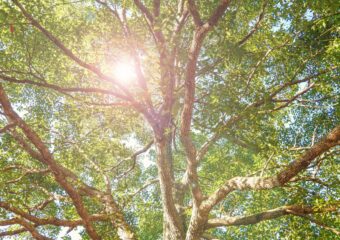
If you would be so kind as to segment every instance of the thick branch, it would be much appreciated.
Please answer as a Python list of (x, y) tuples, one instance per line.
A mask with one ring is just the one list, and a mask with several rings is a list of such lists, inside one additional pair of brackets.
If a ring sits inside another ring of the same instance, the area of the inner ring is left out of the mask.
[(0, 232), (0, 237), (11, 236), (17, 235), (24, 232), (26, 232), (28, 231), (24, 228), (20, 228), (16, 230), (12, 230)]
[(294, 161), (286, 168), (274, 176), (270, 177), (236, 177), (229, 180), (219, 189), (212, 194), (202, 205), (202, 210), (208, 212), (228, 194), (235, 190), (241, 190), (252, 189), (256, 190), (265, 189), (273, 189), (271, 188), (282, 186), (288, 182), (294, 177), (302, 171), (305, 170), (314, 159), (330, 149), (335, 146), (340, 144), (340, 125), (332, 130), (328, 135), (308, 150), (298, 159)]
[(154, 0), (153, 3), (153, 14), (156, 19), (159, 15), (160, 13), (160, 2), (162, 1), (158, 0)]
[(151, 25), (153, 24), (154, 20), (154, 18), (152, 14), (151, 13), (143, 3), (139, 0), (134, 0), (135, 5), (138, 7), (145, 16), (150, 24)]
[(203, 21), (202, 21), (196, 5), (195, 0), (188, 0), (188, 7), (189, 11), (193, 18), (194, 23), (196, 27), (199, 27), (203, 25)]
[[(67, 220), (56, 218), (39, 218), (24, 211), (6, 202), (0, 201), (0, 208), (2, 208), (23, 218), (35, 224), (35, 226), (50, 225), (58, 226), (69, 227), (73, 228), (80, 225), (84, 225), (84, 221), (82, 219), (74, 220)], [(94, 214), (96, 215), (92, 215), (88, 218), (92, 221), (106, 221), (109, 219), (107, 215), (101, 214)], [(15, 223), (10, 223), (13, 224)]]
[(17, 223), (23, 226), (26, 230), (30, 232), (33, 238), (39, 240), (52, 240), (52, 238), (49, 238), (42, 235), (38, 232), (34, 226), (25, 220), (20, 218), (18, 218), (17, 221)]
[(219, 4), (212, 15), (211, 16), (208, 21), (210, 27), (214, 27), (220, 19), (224, 14), (227, 9), (228, 8), (231, 1), (232, 0), (220, 0), (220, 2)]
[[(80, 196), (73, 186), (68, 183), (66, 179), (66, 176), (63, 170), (55, 161), (49, 150), (45, 145), (38, 135), (27, 125), (13, 109), (5, 92), (1, 84), (0, 85), (0, 102), (6, 116), (9, 120), (11, 122), (17, 123), (18, 127), (20, 127), (25, 135), (32, 143), (36, 147), (40, 154), (38, 160), (47, 165), (51, 170), (54, 175), (56, 180), (65, 190), (71, 197), (79, 215), (83, 219), (85, 223), (85, 227), (89, 235), (94, 239), (101, 239), (98, 235), (90, 222), (88, 213), (83, 204)], [(33, 155), (32, 157), (37, 157), (37, 155)]]
[[(193, 209), (191, 218), (187, 233), (186, 239), (198, 239), (202, 234), (202, 229), (199, 228), (202, 220), (199, 215), (199, 208), (203, 199), (203, 195), (200, 186), (199, 186), (197, 170), (198, 163), (196, 159), (196, 148), (193, 143), (190, 134), (191, 124), (195, 97), (197, 62), (204, 39), (208, 32), (217, 24), (218, 20), (222, 17), (229, 5), (230, 1), (226, 0), (221, 0), (214, 12), (207, 22), (201, 26), (198, 26), (199, 22), (198, 15), (194, 13), (196, 20), (196, 27), (189, 51), (188, 56), (188, 62), (186, 67), (186, 71), (184, 89), (184, 104), (181, 116), (180, 138), (186, 154), (187, 166), (185, 176), (189, 180), (184, 184), (190, 183), (191, 190), (193, 197)], [(191, 6), (191, 11), (196, 9), (194, 5)], [(195, 3), (192, 0), (191, 3)]]
[(235, 226), (255, 224), (259, 223), (263, 221), (275, 219), (287, 215), (297, 215), (304, 214), (302, 215), (324, 212), (328, 212), (337, 211), (337, 207), (335, 206), (323, 209), (316, 209), (310, 206), (290, 205), (269, 210), (259, 213), (247, 216), (236, 217), (218, 218), (208, 220), (206, 228), (212, 228), (224, 226)]

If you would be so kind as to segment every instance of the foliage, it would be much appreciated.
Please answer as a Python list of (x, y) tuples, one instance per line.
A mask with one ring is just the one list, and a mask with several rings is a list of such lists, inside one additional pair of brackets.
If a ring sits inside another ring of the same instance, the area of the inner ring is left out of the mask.
[[(159, 16), (151, 24), (144, 7), (154, 15), (154, 1), (81, 1), (47, 0), (19, 1), (1, 0), (0, 5), (0, 82), (13, 108), (24, 122), (39, 136), (57, 164), (67, 170), (65, 179), (81, 197), (81, 201), (89, 215), (106, 214), (105, 220), (92, 221), (95, 230), (102, 239), (119, 239), (120, 222), (112, 224), (119, 214), (109, 213), (102, 197), (109, 192), (137, 238), (146, 240), (167, 238), (164, 234), (166, 227), (164, 189), (160, 174), (161, 170), (173, 173), (173, 188), (171, 192), (176, 199), (186, 171), (190, 171), (190, 153), (185, 133), (185, 106), (190, 105), (188, 67), (192, 59), (190, 46), (199, 27), (193, 21), (194, 10), (188, 8), (194, 1), (185, 1), (181, 9), (181, 1), (161, 1)], [(338, 1), (280, 1), (257, 1), (232, 1), (219, 21), (207, 34), (200, 50), (194, 71), (195, 91), (189, 125), (189, 135), (198, 154), (206, 142), (210, 146), (196, 168), (198, 181), (183, 186), (183, 200), (177, 210), (182, 213), (185, 231), (195, 216), (195, 185), (199, 185), (204, 196), (208, 198), (230, 178), (251, 176), (266, 177), (275, 176), (320, 141), (340, 123), (339, 92), (339, 6)], [(268, 190), (246, 189), (234, 189), (208, 213), (210, 218), (246, 216), (285, 206), (312, 206), (314, 214), (286, 214), (282, 217), (243, 226), (230, 226), (207, 229), (206, 233), (221, 239), (335, 239), (339, 222), (335, 211), (323, 211), (339, 204), (338, 172), (339, 146), (333, 146), (321, 153), (287, 184)], [(78, 228), (53, 224), (40, 224), (1, 205), (6, 203), (39, 219), (57, 218), (74, 221), (82, 218), (73, 198), (57, 178), (51, 166), (33, 156), (14, 136), (19, 135), (35, 151), (41, 151), (19, 124), (6, 129), (12, 123), (17, 124), (6, 111), (4, 101), (0, 101), (0, 221), (5, 226), (1, 236), (18, 229), (25, 229), (12, 239), (30, 239), (34, 234), (23, 223), (5, 224), (6, 220), (20, 217), (36, 228), (39, 234), (55, 239), (65, 233), (65, 227), (80, 234), (83, 239), (94, 239), (83, 222)], [(196, 1), (201, 21), (207, 23), (221, 1)], [(124, 82), (124, 76), (114, 76), (114, 66), (122, 62), (130, 64), (137, 72), (137, 81)], [(168, 164), (162, 165), (162, 138), (169, 139), (166, 152), (170, 154)], [(34, 18), (48, 33), (56, 37), (57, 41), (50, 38), (25, 15), (24, 11)], [(90, 188), (100, 190), (104, 195), (93, 196), (84, 191), (84, 184)], [(176, 33), (173, 28), (182, 21), (183, 25)], [(168, 109), (167, 101), (170, 91), (173, 95)], [(71, 178), (67, 171), (71, 171), (77, 178)], [(63, 50), (58, 41), (70, 51)]]

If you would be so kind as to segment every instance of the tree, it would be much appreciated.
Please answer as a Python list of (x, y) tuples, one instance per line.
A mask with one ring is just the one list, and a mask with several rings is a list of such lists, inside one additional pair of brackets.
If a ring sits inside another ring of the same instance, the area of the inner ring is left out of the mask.
[(55, 239), (63, 233), (76, 229), (83, 239), (249, 239), (293, 239), (308, 238), (335, 239), (339, 232), (336, 228), (339, 201), (337, 177), (340, 135), (339, 89), (337, 59), (339, 52), (338, 1), (231, 1), (227, 0), (131, 1), (98, 0), (91, 1), (36, 0), (32, 1), (4, 0), (0, 4), (1, 33), (0, 46), (0, 163), (1, 171), (0, 210), (1, 237), (13, 236), (17, 239)]

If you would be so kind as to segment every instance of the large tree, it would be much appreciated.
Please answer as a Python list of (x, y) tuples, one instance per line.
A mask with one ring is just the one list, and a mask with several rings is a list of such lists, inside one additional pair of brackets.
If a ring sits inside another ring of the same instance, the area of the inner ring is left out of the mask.
[(337, 214), (339, 203), (338, 159), (340, 139), (339, 78), (339, 2), (330, 0), (265, 0), (261, 1), (195, 0), (164, 1), (158, 0), (36, 0), (30, 1), (0, 0), (0, 215), (1, 237), (19, 239), (56, 239), (75, 231), (84, 239), (165, 239), (169, 240), (192, 239), (334, 239), (339, 235)]

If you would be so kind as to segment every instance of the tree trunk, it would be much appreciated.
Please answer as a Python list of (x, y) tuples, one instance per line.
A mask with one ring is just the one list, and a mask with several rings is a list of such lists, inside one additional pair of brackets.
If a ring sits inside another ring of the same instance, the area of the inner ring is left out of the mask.
[(207, 223), (209, 212), (205, 211), (203, 211), (198, 207), (194, 205), (192, 210), (192, 214), (191, 218), (186, 235), (186, 236), (185, 240), (196, 240), (201, 239), (202, 236), (204, 232), (206, 223)]
[(171, 136), (164, 136), (164, 134), (162, 138), (155, 138), (157, 153), (157, 161), (158, 173), (160, 185), (161, 195), (163, 206), (163, 218), (164, 222), (163, 227), (163, 240), (180, 240), (184, 239), (184, 227), (177, 211), (173, 195), (174, 187), (174, 180), (172, 163), (171, 140)]
[(122, 212), (116, 204), (113, 199), (112, 195), (108, 195), (104, 196), (102, 200), (103, 200), (106, 212), (110, 215), (110, 218), (111, 222), (116, 229), (117, 227), (117, 233), (120, 239), (123, 240), (134, 240), (137, 238), (136, 237), (130, 226), (128, 225)]

